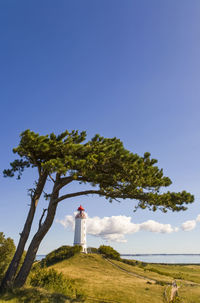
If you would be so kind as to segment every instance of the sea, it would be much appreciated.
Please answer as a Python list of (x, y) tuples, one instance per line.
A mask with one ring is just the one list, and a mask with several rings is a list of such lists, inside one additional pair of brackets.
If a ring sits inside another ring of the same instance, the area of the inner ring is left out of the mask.
[[(121, 254), (121, 258), (132, 260), (136, 260), (149, 263), (153, 263), (172, 264), (200, 264), (200, 254)], [(40, 260), (46, 256), (44, 255), (37, 255), (36, 258), (36, 260)]]
[(153, 263), (172, 264), (200, 264), (200, 254), (123, 254), (125, 255), (121, 255), (121, 258), (132, 260), (136, 260), (149, 263)]

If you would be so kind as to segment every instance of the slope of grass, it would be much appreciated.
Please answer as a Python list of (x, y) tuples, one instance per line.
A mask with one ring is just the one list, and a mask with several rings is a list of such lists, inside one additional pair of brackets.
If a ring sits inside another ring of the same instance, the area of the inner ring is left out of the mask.
[(200, 283), (200, 265), (172, 265), (154, 264), (147, 264), (147, 266), (145, 266), (146, 271), (154, 272), (159, 274), (160, 275), (168, 276), (173, 278), (175, 279), (179, 279), (191, 281), (196, 283)]
[[(134, 266), (115, 260), (106, 260), (103, 256), (96, 254), (79, 254), (50, 266), (48, 269), (54, 268), (57, 272), (62, 272), (66, 279), (70, 280), (77, 289), (86, 296), (85, 303), (96, 303), (94, 302), (104, 303), (169, 303), (165, 298), (170, 298), (171, 288), (171, 283), (176, 279), (179, 288), (178, 293), (182, 303), (200, 303), (200, 265), (173, 265), (151, 264), (139, 264)], [(53, 293), (49, 291), (39, 288), (28, 287), (19, 290), (15, 290), (11, 293), (0, 296), (0, 303), (63, 303), (78, 302), (78, 299), (70, 298), (65, 295)]]
[(171, 276), (165, 275), (161, 275), (155, 272), (151, 271), (150, 272), (147, 268), (148, 265), (144, 266), (146, 267), (135, 266), (131, 266), (127, 264), (114, 260), (112, 260), (112, 262), (121, 268), (133, 273), (143, 276), (147, 278), (152, 279), (158, 282), (163, 282), (167, 284), (168, 283), (172, 283), (173, 279)]
[(60, 271), (68, 278), (74, 279), (76, 287), (85, 293), (89, 297), (93, 297), (103, 301), (110, 300), (119, 303), (141, 303), (139, 302), (148, 303), (148, 302), (155, 303), (159, 303), (163, 302), (163, 297), (164, 287), (157, 284), (149, 284), (146, 280), (129, 275), (121, 270), (112, 266), (101, 255), (89, 254), (88, 255), (82, 254), (81, 255), (72, 257), (72, 258), (53, 265), (56, 270)]
[(200, 285), (198, 285), (192, 284), (194, 285), (184, 283), (180, 283), (180, 287), (178, 291), (178, 293), (180, 297), (181, 298), (183, 303), (200, 303)]

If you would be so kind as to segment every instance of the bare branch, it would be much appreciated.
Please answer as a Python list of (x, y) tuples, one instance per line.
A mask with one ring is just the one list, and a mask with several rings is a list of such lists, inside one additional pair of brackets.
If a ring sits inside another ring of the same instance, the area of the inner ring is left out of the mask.
[(51, 194), (49, 194), (44, 191), (43, 192), (45, 200), (49, 200), (49, 199), (51, 196)]
[(55, 184), (55, 181), (51, 175), (49, 173), (49, 177)]
[(42, 220), (47, 210), (48, 209), (43, 209), (43, 212), (39, 222), (39, 226), (38, 230), (41, 228), (42, 224)]
[(31, 200), (34, 196), (36, 190), (34, 189), (36, 188), (31, 188), (29, 189), (28, 190), (28, 194), (31, 198)]
[(121, 203), (121, 201), (116, 198), (113, 198), (116, 202)]

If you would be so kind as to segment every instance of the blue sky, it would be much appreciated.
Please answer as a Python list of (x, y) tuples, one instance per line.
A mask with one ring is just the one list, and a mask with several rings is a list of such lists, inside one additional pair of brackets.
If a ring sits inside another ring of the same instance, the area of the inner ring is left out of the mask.
[[(147, 151), (159, 160), (158, 164), (173, 181), (172, 190), (180, 191), (184, 189), (195, 194), (195, 201), (186, 212), (161, 214), (140, 210), (133, 214), (134, 200), (111, 204), (99, 197), (83, 197), (64, 201), (57, 211), (56, 220), (62, 220), (67, 215), (72, 215), (80, 203), (84, 205), (90, 218), (97, 216), (101, 218), (115, 216), (131, 217), (131, 222), (138, 224), (151, 220), (176, 227), (189, 220), (195, 220), (200, 212), (200, 143), (199, 139), (200, 121), (199, 117), (200, 107), (200, 89), (199, 85), (200, 73), (200, 1), (170, 0), (166, 1), (152, 0), (139, 0), (63, 1), (37, 1), (9, 1), (3, 0), (0, 4), (0, 61), (1, 143), (0, 172), (14, 159), (11, 149), (19, 143), (19, 134), (27, 128), (42, 134), (53, 132), (58, 133), (66, 129), (86, 130), (89, 138), (97, 132), (106, 137), (118, 136), (123, 142), (126, 148), (141, 155)], [(136, 233), (126, 235), (126, 243), (110, 242), (98, 237), (88, 235), (88, 245), (93, 246), (108, 243), (121, 252), (200, 252), (200, 244), (199, 239), (200, 225), (198, 221), (194, 230), (168, 233), (158, 233), (142, 230)], [(21, 181), (3, 178), (1, 172), (0, 229), (17, 243), (28, 209), (27, 189), (33, 186), (34, 176), (33, 172), (26, 172)], [(55, 248), (65, 244), (73, 244), (73, 232), (55, 222), (42, 244), (38, 253), (46, 253)], [(39, 213), (46, 203), (41, 200), (33, 230), (37, 228)]]

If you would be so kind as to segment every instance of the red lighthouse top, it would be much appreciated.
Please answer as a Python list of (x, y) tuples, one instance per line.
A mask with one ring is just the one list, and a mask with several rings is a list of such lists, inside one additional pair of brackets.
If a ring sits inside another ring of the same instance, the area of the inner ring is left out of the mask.
[(75, 218), (77, 219), (78, 218), (82, 219), (86, 219), (86, 215), (84, 211), (85, 210), (80, 204), (80, 206), (77, 210), (79, 211), (76, 216)]
[(80, 204), (80, 207), (76, 210), (80, 211), (84, 211), (85, 210)]

